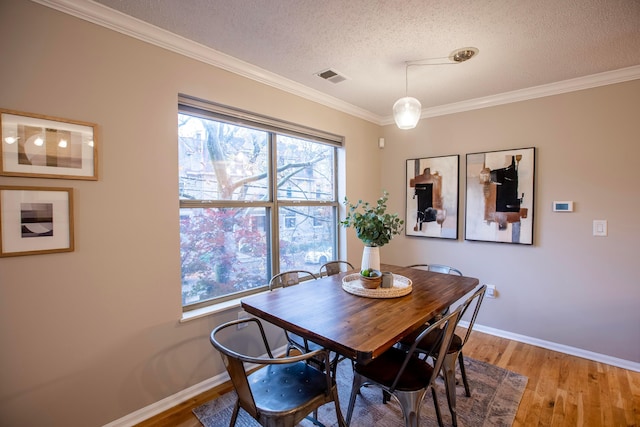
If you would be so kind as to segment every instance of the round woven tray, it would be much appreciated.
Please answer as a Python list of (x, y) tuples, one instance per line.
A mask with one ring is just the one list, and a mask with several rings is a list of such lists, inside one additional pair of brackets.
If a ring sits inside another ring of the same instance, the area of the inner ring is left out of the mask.
[(371, 298), (394, 298), (404, 296), (412, 292), (412, 283), (409, 278), (395, 274), (393, 276), (394, 280), (392, 288), (385, 288), (367, 289), (362, 286), (360, 278), (360, 273), (346, 275), (342, 280), (342, 288), (347, 292), (359, 296)]

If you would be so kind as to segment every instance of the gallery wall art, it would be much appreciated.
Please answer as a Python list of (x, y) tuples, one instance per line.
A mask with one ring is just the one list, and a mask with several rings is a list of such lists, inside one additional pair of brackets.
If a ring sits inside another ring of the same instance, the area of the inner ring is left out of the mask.
[(459, 185), (459, 155), (454, 155), (447, 156), (411, 159), (406, 160), (406, 217), (405, 228), (407, 236), (430, 237), (450, 239), (457, 239), (458, 235)]
[(465, 239), (470, 240), (508, 243), (529, 245), (533, 244), (533, 220), (535, 172), (535, 148), (517, 149), (466, 154), (466, 194)]
[(1, 140), (0, 161), (0, 175), (24, 177), (37, 177), (88, 180), (97, 180), (97, 144), (94, 124), (36, 114), (0, 109)]
[(73, 212), (73, 188), (3, 186), (0, 186), (0, 256), (5, 257), (60, 252), (70, 252), (74, 250)]

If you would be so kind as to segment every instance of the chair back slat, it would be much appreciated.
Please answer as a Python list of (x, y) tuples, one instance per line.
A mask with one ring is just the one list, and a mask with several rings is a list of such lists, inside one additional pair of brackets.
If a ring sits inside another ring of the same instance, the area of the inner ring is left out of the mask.
[(336, 261), (331, 261), (324, 264), (320, 267), (319, 272), (319, 277), (329, 276), (337, 274), (341, 272), (341, 268), (344, 267), (353, 271), (354, 267), (350, 262), (342, 260), (334, 260)]
[(420, 268), (425, 269), (428, 271), (436, 272), (446, 274), (453, 274), (463, 276), (462, 272), (459, 270), (450, 266), (441, 264), (414, 264), (406, 267), (413, 268)]
[(248, 380), (248, 377), (243, 363), (240, 359), (228, 356), (228, 355), (221, 351), (223, 361), (228, 374), (234, 387), (242, 407), (253, 417), (257, 417), (258, 411), (253, 396)]
[(462, 305), (463, 309), (460, 318), (461, 319), (469, 308), (475, 304), (474, 308), (473, 313), (469, 321), (465, 335), (462, 341), (462, 348), (467, 341), (472, 331), (482, 302), (485, 294), (487, 286), (486, 287), (486, 283), (476, 290)]
[[(395, 378), (394, 382), (390, 388), (389, 392), (393, 393), (410, 359), (416, 355), (418, 345), (423, 338), (437, 330), (439, 334), (435, 344), (425, 359), (434, 354), (445, 354), (446, 350), (449, 346), (453, 337), (456, 325), (461, 314), (462, 308), (461, 306), (452, 312), (444, 316), (440, 319), (432, 324), (418, 335), (409, 348), (403, 363)], [(437, 374), (441, 369), (444, 358), (434, 358), (433, 373), (430, 383), (434, 381)], [(445, 353), (437, 353), (443, 351)]]
[(317, 279), (317, 276), (313, 273), (309, 271), (305, 270), (288, 270), (275, 275), (272, 277), (269, 283), (269, 290), (273, 290), (279, 287), (284, 287), (296, 285), (302, 281), (308, 279)]

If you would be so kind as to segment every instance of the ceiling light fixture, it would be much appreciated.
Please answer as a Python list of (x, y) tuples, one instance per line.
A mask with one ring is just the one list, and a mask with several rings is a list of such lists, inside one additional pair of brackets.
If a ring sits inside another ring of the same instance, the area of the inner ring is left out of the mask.
[(393, 114), (395, 122), (399, 129), (411, 129), (415, 127), (420, 119), (421, 111), (421, 104), (418, 99), (408, 96), (408, 69), (410, 64), (407, 62), (405, 65), (405, 96), (396, 101), (393, 106)]
[[(479, 50), (473, 47), (468, 47), (456, 50), (447, 58), (432, 58), (428, 59), (409, 61), (405, 62), (405, 96), (396, 101), (393, 106), (393, 114), (394, 120), (399, 129), (410, 129), (415, 128), (420, 119), (422, 106), (419, 100), (413, 97), (408, 96), (408, 72), (409, 66), (443, 65), (458, 64), (467, 61), (477, 54)], [(441, 60), (445, 59), (449, 62), (428, 62), (435, 60)]]

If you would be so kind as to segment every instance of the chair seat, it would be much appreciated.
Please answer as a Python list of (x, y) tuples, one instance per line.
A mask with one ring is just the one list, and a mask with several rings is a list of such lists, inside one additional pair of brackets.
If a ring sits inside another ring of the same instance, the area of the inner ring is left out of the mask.
[(327, 382), (325, 374), (303, 362), (297, 362), (292, 364), (280, 365), (269, 365), (248, 376), (249, 383), (257, 405), (262, 412), (283, 412), (295, 409), (306, 403), (311, 399), (325, 392), (327, 388)]
[[(386, 387), (391, 387), (407, 355), (407, 353), (397, 348), (392, 348), (387, 351), (367, 364), (356, 364), (355, 367), (356, 372)], [(395, 388), (400, 391), (412, 391), (424, 388), (429, 382), (432, 375), (433, 369), (429, 364), (417, 357), (411, 357)]]

